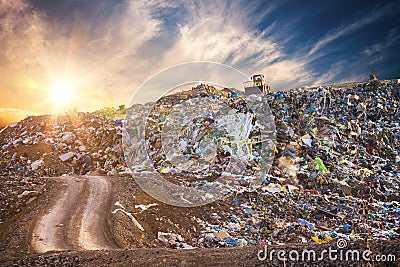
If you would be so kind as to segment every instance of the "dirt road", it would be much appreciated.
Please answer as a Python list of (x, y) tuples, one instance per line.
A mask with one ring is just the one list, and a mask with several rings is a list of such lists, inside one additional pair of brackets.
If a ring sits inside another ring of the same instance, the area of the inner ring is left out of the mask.
[[(48, 186), (38, 198), (37, 205), (32, 207), (27, 214), (18, 221), (16, 229), (7, 241), (7, 249), (0, 253), (0, 266), (139, 266), (290, 266), (291, 262), (282, 262), (277, 259), (260, 261), (257, 256), (261, 246), (221, 248), (199, 248), (191, 250), (165, 248), (163, 243), (157, 239), (157, 232), (168, 231), (179, 233), (190, 241), (190, 236), (185, 234), (194, 224), (198, 230), (202, 228), (191, 218), (202, 218), (203, 214), (209, 214), (218, 210), (228, 210), (231, 204), (224, 200), (204, 207), (189, 208), (174, 207), (157, 201), (157, 205), (143, 211), (134, 205), (150, 205), (156, 201), (140, 190), (131, 177), (84, 177), (46, 178)], [(349, 242), (347, 249), (362, 251), (369, 249), (376, 255), (399, 255), (399, 240), (388, 241), (378, 240), (367, 243), (362, 240), (353, 242)], [(302, 249), (315, 250), (318, 255), (331, 247), (332, 243), (314, 243), (275, 245), (268, 246), (269, 251), (287, 250), (298, 250), (301, 256)], [(367, 266), (368, 262), (338, 261), (333, 262), (327, 257), (319, 262), (300, 261), (292, 264), (299, 266)], [(115, 206), (110, 207), (117, 200), (132, 211), (145, 230), (146, 236), (134, 225), (129, 217), (122, 213), (111, 214)], [(375, 262), (373, 266), (399, 266), (398, 262), (380, 263)], [(109, 225), (109, 218), (112, 223), (113, 240)], [(169, 218), (161, 220), (156, 218)], [(115, 243), (116, 239), (120, 247)]]
[(100, 176), (83, 176), (81, 177), (66, 177), (54, 178), (64, 181), (64, 186), (60, 189), (55, 197), (45, 209), (42, 216), (38, 219), (34, 227), (32, 237), (31, 244), (34, 250), (39, 253), (43, 253), (49, 251), (58, 251), (75, 249), (78, 250), (88, 250), (111, 249), (118, 248), (110, 232), (107, 219), (111, 198), (111, 184), (108, 177)]

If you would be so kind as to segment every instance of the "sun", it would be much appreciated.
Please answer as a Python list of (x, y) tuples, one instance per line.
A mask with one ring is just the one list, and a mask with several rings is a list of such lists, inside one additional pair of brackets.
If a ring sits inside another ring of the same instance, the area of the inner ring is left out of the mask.
[(67, 105), (68, 105), (71, 100), (73, 91), (73, 89), (72, 85), (69, 84), (64, 82), (60, 82), (53, 85), (52, 90), (52, 97), (56, 105), (60, 106)]

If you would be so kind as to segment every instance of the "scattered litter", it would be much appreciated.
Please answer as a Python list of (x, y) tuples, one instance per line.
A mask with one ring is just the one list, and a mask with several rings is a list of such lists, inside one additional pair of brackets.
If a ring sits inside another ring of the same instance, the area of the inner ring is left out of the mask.
[[(272, 113), (276, 127), (276, 140), (272, 154), (265, 158), (261, 156), (270, 147), (266, 144), (263, 151), (253, 136), (258, 124), (253, 122), (251, 112), (236, 94), (217, 92), (209, 86), (202, 85), (184, 93), (167, 97), (156, 104), (135, 105), (126, 110), (130, 120), (121, 120), (121, 114), (106, 109), (95, 113), (79, 113), (79, 123), (72, 123), (68, 116), (61, 116), (55, 121), (49, 116), (30, 117), (0, 131), (0, 175), (12, 179), (7, 189), (16, 200), (12, 202), (2, 197), (0, 205), (8, 210), (16, 211), (38, 194), (35, 177), (98, 173), (102, 175), (124, 175), (136, 172), (150, 172), (154, 169), (173, 181), (189, 187), (202, 187), (212, 178), (220, 177), (234, 194), (219, 207), (195, 221), (202, 227), (190, 233), (194, 240), (186, 241), (197, 247), (252, 246), (260, 244), (317, 243), (329, 242), (337, 238), (386, 240), (400, 238), (400, 138), (398, 85), (383, 81), (379, 86), (369, 83), (305, 88), (276, 92), (263, 96), (257, 96), (259, 103), (268, 103)], [(168, 247), (191, 248), (180, 235), (168, 232), (168, 228), (159, 232), (157, 238)], [(187, 108), (195, 110), (196, 98), (207, 97), (209, 106), (204, 105), (204, 112), (194, 113), (192, 120), (184, 121), (181, 110)], [(124, 212), (140, 230), (145, 231), (135, 218), (117, 201), (113, 213)], [(211, 108), (213, 99), (232, 103), (231, 113), (222, 108)], [(262, 172), (270, 156), (275, 159), (267, 174)], [(161, 136), (162, 127), (171, 127), (170, 136)], [(145, 210), (156, 205), (134, 205), (138, 209)], [(238, 129), (230, 126), (235, 119), (243, 125)], [(222, 129), (217, 127), (216, 118), (221, 118)], [(253, 180), (261, 181), (258, 186), (250, 186)]]
[(144, 231), (144, 228), (142, 226), (130, 212), (125, 211), (124, 207), (117, 201), (115, 204), (115, 205), (120, 207), (122, 208), (118, 208), (112, 211), (113, 214), (116, 214), (117, 211), (120, 211), (127, 215), (132, 221), (136, 227), (140, 229), (142, 231)]
[(158, 232), (157, 236), (158, 240), (164, 243), (169, 245), (169, 247), (179, 249), (194, 249), (197, 247), (194, 247), (184, 242), (184, 240), (182, 236), (178, 234), (172, 233)]
[(144, 205), (140, 204), (142, 205), (135, 205), (135, 208), (139, 208), (143, 210), (141, 211), (144, 211), (151, 207), (159, 205), (156, 203), (151, 203), (153, 204)]

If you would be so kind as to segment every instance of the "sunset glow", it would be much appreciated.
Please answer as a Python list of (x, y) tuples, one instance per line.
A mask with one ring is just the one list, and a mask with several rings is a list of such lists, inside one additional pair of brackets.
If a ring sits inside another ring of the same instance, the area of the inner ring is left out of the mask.
[[(274, 91), (311, 86), (325, 85), (350, 81), (366, 82), (373, 67), (379, 79), (399, 79), (400, 41), (400, 1), (319, 1), (303, 3), (288, 1), (252, 1), (251, 6), (245, 0), (231, 1), (161, 1), (129, 0), (125, 1), (105, 0), (48, 1), (32, 0), (5, 0), (0, 3), (0, 107), (6, 115), (13, 109), (18, 117), (26, 111), (43, 114), (65, 111), (69, 108), (76, 108), (81, 111), (93, 111), (108, 106), (128, 105), (140, 86), (148, 79), (166, 68), (187, 62), (210, 61), (228, 65), (247, 75), (246, 81), (253, 74), (261, 73)], [(159, 86), (146, 92), (140, 100), (143, 105), (163, 90), (163, 83)], [(184, 78), (186, 74), (175, 74)], [(243, 90), (241, 83), (239, 90)]]
[(57, 106), (65, 106), (69, 104), (72, 98), (73, 90), (73, 86), (64, 82), (59, 82), (54, 85), (52, 89), (52, 96), (54, 101)]

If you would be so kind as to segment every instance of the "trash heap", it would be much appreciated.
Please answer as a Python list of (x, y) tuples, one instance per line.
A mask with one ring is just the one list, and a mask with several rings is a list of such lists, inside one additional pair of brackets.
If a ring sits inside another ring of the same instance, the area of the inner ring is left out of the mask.
[[(7, 179), (2, 179), (0, 186), (0, 224), (2, 227), (6, 227), (14, 222), (11, 219), (14, 215), (24, 211), (25, 208), (30, 206), (42, 193), (46, 185), (46, 181), (36, 178), (26, 177), (22, 180), (15, 177), (7, 177)], [(2, 228), (3, 231), (6, 228)], [(6, 231), (2, 232), (5, 233)]]
[[(132, 171), (156, 170), (163, 174), (181, 174), (199, 179), (205, 179), (218, 177), (223, 173), (253, 175), (261, 170), (269, 170), (274, 156), (274, 145), (275, 133), (274, 120), (267, 103), (261, 100), (261, 96), (257, 96), (251, 101), (255, 103), (250, 109), (245, 100), (234, 90), (225, 88), (221, 91), (210, 85), (201, 84), (191, 90), (167, 96), (162, 98), (151, 106), (135, 105), (128, 109), (126, 123), (124, 139), (124, 150), (128, 165)], [(257, 113), (265, 115), (258, 117)]]
[(71, 112), (65, 115), (59, 116), (46, 115), (29, 117), (2, 130), (0, 137), (0, 176), (33, 177), (71, 175), (81, 175), (95, 173), (100, 174), (113, 175), (124, 171), (124, 160), (121, 146), (122, 130), (122, 121), (116, 117), (123, 117), (123, 113), (110, 109), (104, 109), (93, 113), (79, 113)]
[[(271, 112), (257, 112), (257, 120), (272, 118), (276, 128), (276, 135), (259, 129), (249, 133), (245, 142), (227, 138), (221, 149), (207, 146), (207, 142), (193, 144), (162, 135), (168, 118), (178, 127), (184, 117), (173, 111), (161, 113), (173, 106), (183, 110), (187, 108), (184, 103), (203, 98), (219, 100), (252, 126), (244, 129), (257, 129), (257, 123), (245, 118), (252, 107), (234, 94), (234, 90), (217, 91), (212, 86), (204, 85), (162, 99), (157, 103), (134, 105), (127, 110), (128, 120), (122, 121), (122, 112), (107, 110), (91, 113), (74, 113), (56, 117), (50, 115), (31, 117), (0, 131), (0, 176), (13, 177), (13, 186), (37, 177), (82, 174), (98, 174), (111, 175), (155, 169), (171, 181), (181, 185), (198, 187), (219, 177), (229, 182), (230, 196), (218, 202), (212, 203), (212, 211), (192, 218), (200, 227), (189, 240), (165, 229), (159, 229), (160, 233), (157, 237), (164, 245), (184, 248), (199, 247), (241, 246), (268, 243), (280, 244), (284, 243), (329, 242), (338, 238), (352, 239), (395, 239), (400, 237), (400, 163), (399, 86), (388, 82), (347, 85), (332, 87), (302, 88), (260, 96), (250, 96), (256, 107), (268, 102)], [(206, 136), (214, 136), (223, 139), (227, 133), (213, 127), (215, 117), (199, 116), (197, 120), (181, 123), (188, 126), (188, 131), (183, 133), (171, 127), (168, 132), (187, 137), (197, 129), (202, 129)], [(16, 195), (23, 199), (34, 198), (41, 191), (38, 186), (20, 187)], [(271, 143), (264, 143), (264, 136), (273, 141), (275, 145), (270, 155)], [(198, 161), (203, 155), (205, 159), (204, 164), (186, 165)], [(235, 169), (229, 169), (227, 162), (234, 162)], [(234, 154), (242, 155), (235, 162)], [(173, 155), (177, 149), (180, 155)], [(260, 181), (254, 186), (253, 180)]]
[(383, 240), (395, 239), (400, 237), (399, 227), (400, 205), (397, 201), (386, 202), (372, 199), (367, 200), (352, 196), (339, 196), (335, 194), (325, 194), (318, 190), (301, 191), (296, 190), (291, 192), (286, 190), (273, 193), (269, 192), (267, 184), (256, 193), (244, 191), (227, 199), (231, 205), (231, 209), (205, 214), (204, 218), (196, 218), (196, 220), (203, 228), (202, 234), (192, 244), (197, 247), (218, 247), (272, 244), (303, 243), (311, 242), (322, 243), (339, 238), (354, 241), (358, 239)]
[[(214, 172), (217, 176), (226, 171), (225, 175), (241, 173), (240, 184), (247, 184), (246, 178), (251, 179), (251, 175), (262, 175), (265, 180), (270, 176), (277, 177), (279, 183), (289, 184), (307, 189), (321, 189), (344, 195), (355, 193), (362, 196), (372, 194), (375, 199), (399, 199), (399, 164), (400, 160), (399, 139), (399, 101), (398, 88), (389, 83), (378, 88), (367, 84), (341, 88), (322, 87), (278, 92), (260, 97), (257, 102), (263, 103), (267, 102), (275, 117), (276, 133), (276, 142), (273, 134), (262, 136), (269, 138), (276, 143), (273, 167), (269, 173), (256, 173), (262, 164), (269, 169), (268, 158), (260, 163), (259, 144), (247, 147), (249, 151), (241, 154), (242, 164), (239, 171), (226, 170), (226, 166), (237, 151), (234, 142), (226, 142), (217, 149), (209, 149), (212, 153), (204, 155), (206, 159), (211, 158), (216, 160), (207, 165), (210, 169), (194, 170), (187, 168), (177, 168), (176, 165), (188, 166), (188, 162), (199, 157), (200, 152), (207, 151), (208, 146), (212, 141), (207, 139), (202, 145), (199, 141), (203, 137), (209, 135), (221, 140), (231, 137), (222, 129), (212, 129), (215, 120), (210, 113), (228, 113), (223, 107), (213, 111), (212, 98), (229, 103), (229, 108), (238, 113), (244, 109), (245, 113), (253, 107), (246, 107), (246, 102), (229, 89), (217, 90), (212, 86), (200, 85), (191, 90), (165, 97), (156, 103), (148, 106), (134, 105), (128, 112), (126, 142), (125, 153), (128, 165), (133, 171), (148, 170), (152, 167), (162, 173), (182, 173), (200, 178)], [(207, 99), (209, 109), (189, 123), (182, 118), (194, 112), (184, 104), (189, 99), (196, 99), (201, 97)], [(258, 114), (254, 121), (260, 117), (268, 117), (272, 114)], [(249, 128), (255, 132), (260, 131), (255, 124)], [(188, 136), (195, 136), (195, 143), (191, 140)], [(172, 106), (176, 109), (171, 114)], [(174, 159), (177, 151), (181, 152)], [(190, 126), (194, 123), (198, 128)]]
[[(368, 83), (333, 87), (302, 88), (278, 92), (260, 97), (260, 102), (267, 102), (275, 117), (276, 133), (275, 159), (269, 173), (254, 173), (258, 165), (243, 165), (243, 176), (231, 175), (223, 167), (216, 174), (233, 181), (230, 188), (234, 195), (224, 200), (231, 203), (230, 209), (207, 214), (202, 218), (195, 218), (196, 222), (204, 228), (203, 232), (191, 245), (201, 247), (253, 245), (262, 243), (315, 242), (328, 242), (335, 238), (356, 239), (392, 239), (400, 237), (400, 165), (399, 86), (388, 82), (379, 84)], [(128, 112), (135, 117), (135, 130), (127, 134), (135, 138), (144, 132), (140, 146), (132, 141), (130, 147), (135, 153), (128, 154), (129, 159), (139, 164), (131, 165), (128, 158), (128, 166), (133, 166), (133, 171), (148, 170), (151, 165), (161, 173), (173, 176), (178, 172), (187, 177), (176, 181), (168, 179), (179, 184), (185, 179), (185, 186), (198, 186), (204, 183), (205, 170), (183, 173), (160, 152), (168, 153), (174, 145), (170, 143), (167, 148), (163, 148), (162, 135), (169, 113), (161, 110), (161, 105), (133, 106)], [(201, 85), (191, 90), (164, 98), (162, 104), (169, 107), (184, 107), (184, 102), (194, 97), (222, 97), (206, 86)], [(188, 144), (175, 140), (175, 150), (183, 151)], [(180, 158), (180, 164), (190, 160), (197, 153), (191, 149), (189, 156)], [(200, 117), (197, 122), (206, 126), (214, 122)], [(215, 162), (223, 162), (224, 157), (217, 152)], [(254, 179), (259, 179), (262, 183), (257, 187), (251, 186)], [(149, 157), (142, 153), (146, 146), (150, 147)]]
[[(192, 90), (190, 95), (185, 95), (184, 100), (178, 95), (169, 95), (157, 101), (147, 119), (145, 139), (148, 144), (149, 154), (155, 168), (163, 173), (172, 172), (178, 172), (180, 167), (186, 171), (191, 172), (199, 170), (203, 172), (204, 176), (219, 176), (226, 168), (233, 151), (227, 146), (218, 146), (214, 140), (220, 141), (228, 135), (225, 128), (217, 124), (215, 120), (217, 115), (229, 113), (230, 107), (237, 112), (242, 112), (246, 114), (249, 112), (243, 100), (238, 98), (235, 102), (226, 102), (222, 108), (216, 109), (219, 114), (213, 114), (214, 110), (210, 101), (226, 96), (224, 99), (230, 99), (227, 95), (232, 93), (216, 90), (211, 86), (204, 86), (202, 85)], [(197, 112), (201, 98), (206, 98), (208, 101), (201, 110), (201, 112)], [(196, 159), (196, 164), (185, 164)], [(214, 159), (217, 164), (209, 162)], [(192, 120), (192, 118), (193, 113), (197, 113)]]
[(276, 117), (277, 139), (276, 168), (270, 173), (276, 176), (282, 176), (282, 172), (286, 172), (285, 177), (297, 182), (306, 189), (314, 189), (327, 190), (342, 195), (356, 195), (362, 197), (372, 196), (377, 199), (386, 200), (399, 200), (400, 143), (399, 86), (388, 83), (378, 87), (368, 84), (359, 84), (350, 88), (325, 88), (321, 87), (307, 90), (294, 90), (286, 92), (278, 92), (267, 97), (271, 107)]
[[(263, 167), (269, 168), (273, 157), (273, 140), (266, 139), (271, 143), (262, 142), (262, 137), (266, 138), (268, 127), (262, 125), (254, 110), (258, 107), (249, 108), (247, 102), (234, 91), (226, 88), (221, 91), (212, 86), (202, 84), (187, 92), (182, 99), (182, 94), (166, 96), (157, 101), (146, 120), (145, 140), (148, 145), (148, 154), (155, 168), (162, 173), (183, 173), (187, 175), (195, 175), (199, 178), (219, 177), (223, 172), (235, 174), (254, 174)], [(270, 132), (274, 134), (273, 117), (270, 116), (271, 121), (267, 122)], [(262, 112), (269, 112), (268, 105), (262, 109)], [(265, 104), (259, 100), (257, 104)]]

